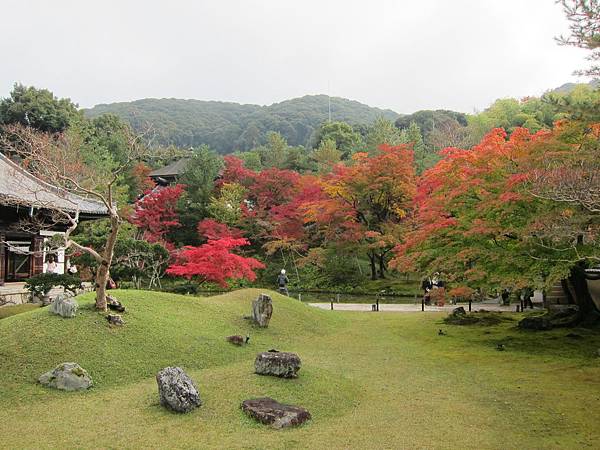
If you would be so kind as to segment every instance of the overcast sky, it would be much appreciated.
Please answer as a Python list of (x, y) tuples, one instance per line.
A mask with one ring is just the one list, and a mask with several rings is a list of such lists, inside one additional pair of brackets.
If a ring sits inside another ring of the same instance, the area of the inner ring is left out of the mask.
[(0, 71), (0, 97), (6, 97), (15, 82), (47, 88), (60, 97), (69, 97), (81, 106), (151, 97), (172, 97), (268, 104), (308, 94), (327, 93), (407, 114), (421, 109), (447, 108), (466, 112), (484, 108), (498, 97), (536, 95), (577, 78), (571, 72), (586, 65), (583, 50), (558, 46), (552, 38), (568, 29), (561, 7), (552, 0), (431, 0), (427, 1), (381, 0), (171, 0), (165, 1), (113, 0), (1, 0), (0, 52), (3, 62)]

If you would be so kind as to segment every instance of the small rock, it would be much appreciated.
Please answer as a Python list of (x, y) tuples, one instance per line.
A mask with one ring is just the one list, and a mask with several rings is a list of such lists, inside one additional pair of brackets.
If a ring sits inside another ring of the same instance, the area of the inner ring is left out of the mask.
[(188, 413), (202, 404), (197, 388), (191, 378), (179, 367), (167, 367), (158, 372), (156, 377), (161, 405), (176, 412)]
[(107, 295), (106, 300), (107, 298), (107, 306), (110, 310), (118, 312), (125, 312), (125, 308), (121, 303), (121, 302), (114, 297), (110, 295)]
[(57, 367), (52, 370), (41, 375), (38, 380), (42, 385), (62, 390), (70, 391), (85, 390), (92, 386), (93, 382), (86, 370), (82, 368), (79, 364), (71, 362), (67, 362), (57, 366)]
[(269, 322), (271, 318), (273, 310), (271, 297), (265, 294), (260, 294), (257, 299), (253, 301), (252, 306), (252, 316), (255, 323), (260, 327), (268, 327)]
[(255, 363), (255, 371), (257, 374), (275, 376), (283, 378), (297, 378), (297, 374), (301, 367), (301, 362), (300, 358), (297, 354), (288, 352), (279, 352), (275, 350), (269, 350), (271, 351), (259, 353), (256, 358)]
[(110, 325), (119, 326), (121, 326), (125, 324), (124, 320), (123, 320), (122, 316), (121, 316), (117, 314), (107, 314), (106, 318)]
[(466, 311), (465, 311), (464, 307), (461, 306), (461, 307), (454, 308), (451, 314), (455, 315), (466, 315)]
[(226, 340), (231, 343), (238, 346), (241, 346), (248, 343), (250, 339), (249, 335), (244, 338), (244, 337), (240, 335), (234, 335), (226, 337)]
[(271, 398), (266, 397), (264, 398), (252, 399), (243, 401), (241, 407), (244, 412), (251, 417), (262, 423), (277, 429), (299, 425), (311, 419), (309, 411), (301, 407), (282, 404)]
[(79, 304), (72, 298), (68, 298), (62, 294), (58, 294), (54, 299), (50, 306), (50, 312), (51, 312), (65, 318), (70, 318), (75, 317)]

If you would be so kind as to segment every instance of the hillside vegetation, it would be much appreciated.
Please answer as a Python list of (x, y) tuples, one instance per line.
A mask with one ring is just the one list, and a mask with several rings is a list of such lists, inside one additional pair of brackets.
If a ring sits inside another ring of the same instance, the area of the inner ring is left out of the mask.
[[(75, 319), (62, 319), (41, 308), (1, 320), (0, 419), (3, 429), (2, 446), (6, 448), (241, 448), (249, 449), (336, 448), (597, 448), (600, 444), (598, 398), (600, 394), (600, 365), (595, 353), (600, 344), (600, 336), (593, 330), (568, 330), (582, 339), (569, 339), (562, 330), (533, 334), (518, 332), (510, 320), (494, 327), (460, 327), (443, 325), (439, 314), (344, 313), (319, 310), (274, 293), (274, 316), (268, 329), (256, 329), (241, 317), (249, 313), (251, 301), (261, 291), (251, 288), (208, 299), (145, 291), (115, 291), (128, 308), (123, 328), (109, 329), (103, 316), (93, 311), (91, 293), (78, 298), (81, 312)], [(159, 406), (154, 374), (167, 365), (181, 365), (197, 383), (205, 405), (188, 415), (172, 414)], [(278, 432), (257, 424), (242, 413), (239, 407), (243, 399), (265, 395), (309, 408), (314, 418), (302, 427)], [(86, 393), (66, 393), (49, 390), (35, 383), (38, 376), (58, 364), (75, 360), (90, 372), (96, 384)], [(304, 363), (297, 380), (284, 380), (252, 374), (255, 354), (271, 348), (299, 353)], [(223, 337), (235, 333), (251, 335), (249, 346), (233, 347)], [(506, 352), (496, 351), (497, 342), (505, 342)], [(439, 327), (446, 328), (448, 336), (437, 336)]]
[[(145, 99), (133, 101), (98, 105), (85, 111), (86, 116), (95, 117), (105, 113), (115, 114), (131, 124), (138, 131), (142, 131), (151, 126), (157, 144), (184, 147), (195, 147), (205, 144), (223, 154), (239, 150), (247, 150), (266, 143), (268, 131), (280, 132), (290, 145), (309, 145), (315, 131), (328, 117), (328, 97), (324, 95), (308, 95), (303, 97), (284, 101), (267, 106), (211, 101), (172, 99)], [(337, 97), (331, 97), (332, 120), (347, 122), (351, 124), (369, 124), (379, 117), (395, 120), (399, 115), (393, 111), (371, 107), (359, 102)]]

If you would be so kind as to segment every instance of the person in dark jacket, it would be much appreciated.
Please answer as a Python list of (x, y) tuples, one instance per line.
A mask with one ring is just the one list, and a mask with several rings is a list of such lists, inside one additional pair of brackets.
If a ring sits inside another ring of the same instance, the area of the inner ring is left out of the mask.
[(422, 289), (424, 292), (424, 302), (426, 305), (430, 305), (430, 292), (433, 288), (433, 283), (430, 277), (426, 277), (422, 282), (422, 286), (421, 284)]
[(286, 295), (287, 296), (289, 296), (287, 285), (289, 282), (285, 269), (282, 269), (279, 275), (278, 276), (277, 281), (279, 289), (279, 292)]
[(503, 305), (509, 305), (510, 303), (510, 299), (509, 301), (510, 294), (508, 290), (504, 288), (501, 294), (502, 302)]

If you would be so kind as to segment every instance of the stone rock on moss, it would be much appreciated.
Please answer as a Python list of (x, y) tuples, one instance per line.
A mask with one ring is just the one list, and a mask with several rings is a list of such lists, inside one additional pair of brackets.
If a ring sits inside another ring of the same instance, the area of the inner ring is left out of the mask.
[(55, 314), (62, 316), (60, 317), (70, 318), (75, 317), (79, 305), (73, 298), (69, 298), (62, 294), (58, 294), (54, 299), (50, 306), (50, 311)]
[(272, 301), (271, 297), (265, 294), (260, 294), (257, 299), (254, 300), (252, 304), (252, 317), (255, 323), (260, 327), (268, 327), (269, 322), (272, 316), (273, 310)]
[(255, 371), (257, 374), (274, 376), (284, 378), (296, 378), (301, 367), (301, 359), (297, 354), (288, 352), (269, 351), (267, 352), (263, 352), (258, 354), (255, 360)]
[(456, 316), (461, 315), (466, 315), (466, 311), (465, 311), (464, 307), (460, 306), (461, 307), (454, 308), (451, 314)]
[(67, 362), (59, 365), (52, 370), (41, 375), (38, 380), (42, 385), (61, 390), (72, 391), (83, 390), (87, 389), (93, 385), (93, 382), (87, 371), (78, 364), (73, 362)]
[(119, 326), (121, 326), (125, 324), (125, 322), (122, 317), (121, 315), (115, 314), (107, 314), (106, 318), (110, 325)]
[(107, 303), (107, 307), (112, 311), (121, 312), (125, 312), (125, 308), (119, 300), (114, 297), (110, 295), (106, 296)]
[(241, 407), (244, 412), (251, 417), (262, 423), (277, 429), (299, 425), (311, 419), (309, 411), (301, 407), (282, 404), (271, 398), (270, 397), (261, 398), (246, 400), (242, 403)]
[(579, 308), (575, 305), (566, 305), (560, 308), (555, 308), (551, 310), (546, 314), (526, 317), (521, 320), (518, 325), (520, 328), (539, 331), (542, 330), (549, 330), (553, 328), (564, 327), (568, 327), (576, 325), (579, 319)]
[(540, 331), (549, 330), (553, 327), (548, 315), (543, 315), (539, 316), (534, 316), (526, 317), (521, 320), (518, 325), (519, 328)]
[(202, 405), (198, 390), (192, 379), (179, 367), (167, 367), (158, 372), (156, 377), (161, 405), (176, 412), (187, 413)]

